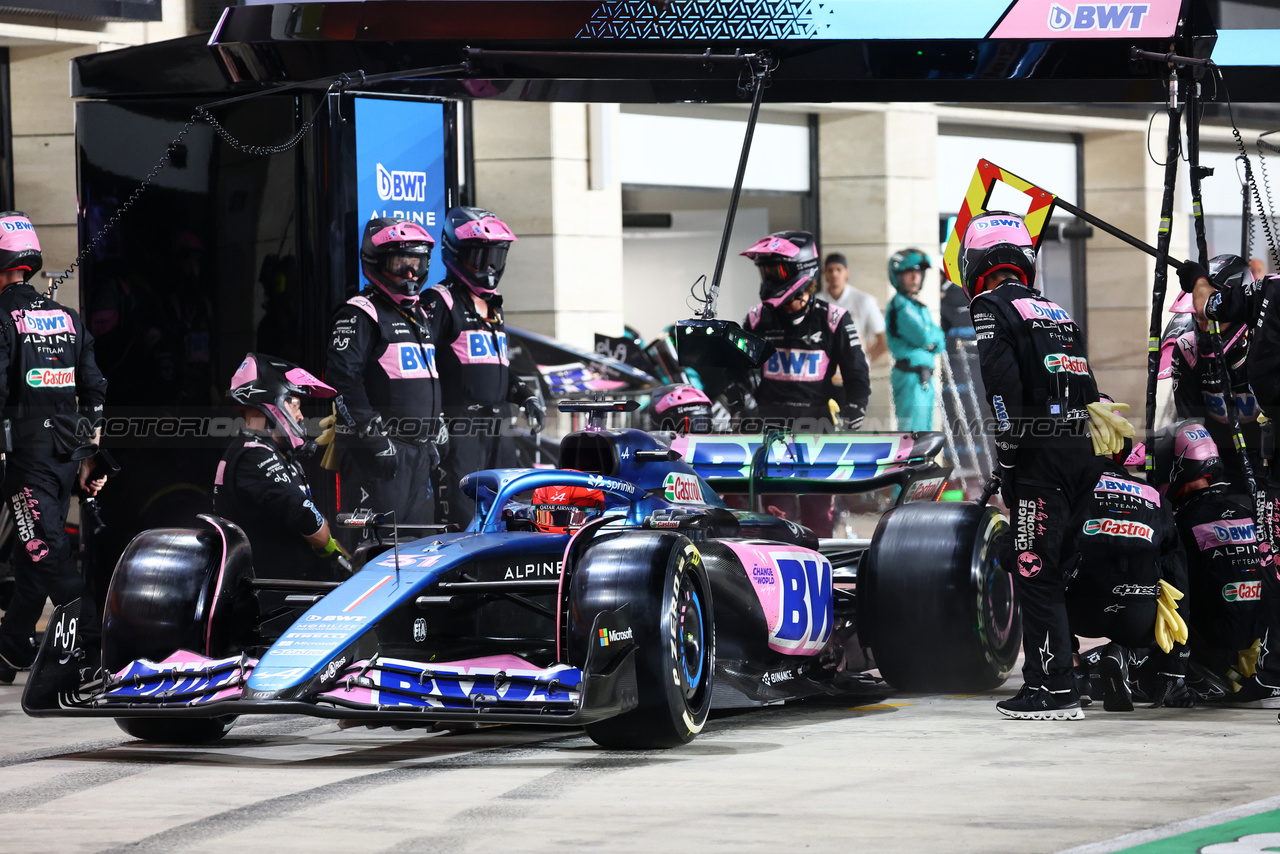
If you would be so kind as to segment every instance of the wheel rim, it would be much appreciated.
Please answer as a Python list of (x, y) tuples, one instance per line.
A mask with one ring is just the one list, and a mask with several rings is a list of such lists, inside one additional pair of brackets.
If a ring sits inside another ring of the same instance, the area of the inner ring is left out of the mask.
[(679, 592), (680, 602), (678, 655), (684, 694), (687, 699), (692, 699), (701, 687), (706, 666), (706, 640), (701, 597), (687, 577)]
[(1000, 566), (995, 538), (987, 536), (981, 557), (981, 612), (982, 628), (988, 654), (1002, 666), (1010, 665), (1017, 654), (1017, 641), (1015, 629), (1017, 609), (1013, 576)]

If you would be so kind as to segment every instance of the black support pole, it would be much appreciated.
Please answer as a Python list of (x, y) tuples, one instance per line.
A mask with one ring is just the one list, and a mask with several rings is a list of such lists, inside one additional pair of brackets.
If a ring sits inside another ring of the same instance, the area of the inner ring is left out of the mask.
[(1157, 405), (1157, 393), (1163, 313), (1168, 281), (1169, 250), (1180, 145), (1180, 126), (1181, 108), (1179, 104), (1178, 76), (1175, 70), (1171, 70), (1168, 82), (1168, 127), (1163, 195), (1157, 245), (1157, 260), (1154, 278), (1148, 348), (1148, 376), (1145, 415), (1146, 469), (1149, 478), (1154, 476), (1154, 429)]

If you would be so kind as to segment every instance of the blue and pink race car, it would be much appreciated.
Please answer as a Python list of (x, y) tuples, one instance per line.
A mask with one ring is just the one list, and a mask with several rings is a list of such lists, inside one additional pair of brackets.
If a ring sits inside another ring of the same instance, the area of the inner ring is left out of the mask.
[[(137, 738), (176, 743), (217, 740), (241, 714), (296, 714), (402, 726), (489, 723), (580, 725), (599, 745), (651, 749), (687, 743), (702, 730), (712, 709), (757, 706), (820, 694), (884, 695), (883, 679), (899, 690), (979, 691), (1001, 684), (1017, 656), (1020, 630), (1009, 575), (998, 568), (995, 542), (1006, 522), (993, 508), (937, 501), (950, 470), (934, 461), (942, 438), (935, 433), (735, 436), (650, 434), (634, 430), (590, 429), (563, 438), (559, 470), (489, 470), (467, 476), (463, 487), (478, 503), (466, 532), (396, 529), (374, 516), (347, 520), (373, 529), (379, 540), (348, 581), (331, 583), (272, 578), (270, 566), (255, 566), (244, 534), (227, 520), (205, 516), (202, 528), (147, 530), (129, 545), (114, 572), (104, 622), (101, 670), (88, 661), (75, 632), (79, 602), (56, 609), (22, 698), (30, 715), (107, 716)], [(875, 489), (895, 501), (870, 540), (818, 540), (808, 529), (784, 518), (728, 507), (722, 493), (865, 493)], [(604, 511), (569, 533), (545, 533), (530, 522), (530, 495), (543, 487), (579, 487), (604, 494)]]

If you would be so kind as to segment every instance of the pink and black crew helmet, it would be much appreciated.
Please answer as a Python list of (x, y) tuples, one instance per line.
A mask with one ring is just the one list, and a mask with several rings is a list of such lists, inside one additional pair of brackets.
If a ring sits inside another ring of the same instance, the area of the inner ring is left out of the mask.
[(453, 207), (446, 214), (442, 235), (443, 257), (447, 268), (476, 294), (484, 298), (495, 292), (503, 274), (510, 245), (518, 239), (509, 227), (492, 212), (478, 207)]
[(43, 262), (40, 244), (34, 227), (25, 213), (18, 211), (0, 212), (0, 272), (7, 272), (16, 270), (24, 272), (24, 281), (28, 281), (43, 267)]
[(660, 390), (655, 395), (654, 413), (658, 422), (658, 430), (673, 431), (683, 434), (712, 432), (712, 403), (704, 392), (690, 385), (681, 384)]
[(1168, 492), (1176, 499), (1187, 485), (1202, 478), (1207, 478), (1211, 481), (1223, 472), (1223, 466), (1218, 447), (1202, 423), (1198, 421), (1189, 419), (1166, 426), (1155, 434), (1155, 483), (1162, 492)]
[(289, 416), (286, 406), (289, 397), (333, 398), (337, 391), (297, 365), (269, 355), (248, 353), (232, 377), (228, 397), (237, 405), (261, 411), (273, 426), (273, 433), (287, 441), (289, 449), (315, 452), (315, 443), (310, 441), (304, 425)]
[(817, 243), (812, 234), (804, 231), (783, 231), (771, 234), (757, 242), (741, 254), (754, 262), (761, 275), (760, 299), (774, 308), (779, 308), (802, 294), (804, 290), (814, 279), (820, 265)]
[(365, 227), (360, 253), (364, 274), (373, 283), (399, 302), (416, 300), (427, 278), (432, 248), (435, 241), (421, 225), (399, 217), (372, 218)]
[(1003, 270), (1012, 271), (1027, 288), (1034, 288), (1036, 276), (1036, 251), (1034, 242), (1021, 216), (1006, 212), (990, 212), (972, 218), (962, 235), (958, 263), (964, 291), (971, 300), (988, 288), (987, 281), (991, 274)]

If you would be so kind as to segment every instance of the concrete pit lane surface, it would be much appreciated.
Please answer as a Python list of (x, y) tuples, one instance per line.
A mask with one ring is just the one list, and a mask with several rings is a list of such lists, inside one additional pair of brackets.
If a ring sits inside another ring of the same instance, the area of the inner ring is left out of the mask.
[(863, 707), (831, 698), (714, 717), (693, 744), (669, 751), (613, 752), (597, 748), (578, 730), (498, 727), (453, 734), (358, 728), (341, 730), (334, 721), (291, 717), (242, 718), (225, 740), (210, 747), (163, 747), (131, 740), (108, 719), (29, 718), (20, 711), (21, 675), (14, 686), (0, 687), (0, 849), (10, 852), (259, 851), (440, 852), (608, 851), (1055, 852), (1059, 851), (1236, 854), (1265, 851), (1280, 840), (1280, 732), (1274, 711), (1207, 708), (1106, 713), (1096, 704), (1081, 722), (1022, 722), (1000, 717), (993, 703), (1017, 690), (1017, 680), (990, 694), (969, 696), (900, 695)]

